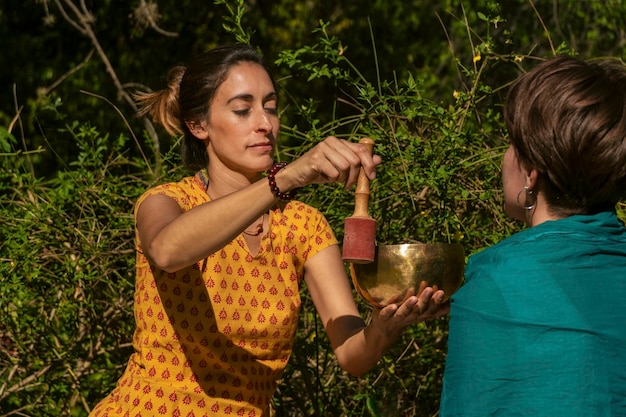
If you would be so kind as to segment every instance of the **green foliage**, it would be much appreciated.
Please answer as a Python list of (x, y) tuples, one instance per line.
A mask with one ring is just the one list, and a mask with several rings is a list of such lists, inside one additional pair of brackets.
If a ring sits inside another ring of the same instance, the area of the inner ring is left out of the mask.
[(84, 409), (101, 394), (97, 387), (111, 384), (119, 367), (129, 352), (129, 336), (132, 323), (133, 257), (131, 201), (130, 194), (138, 192), (138, 186), (111, 166), (125, 145), (123, 137), (114, 142), (91, 128), (75, 125), (67, 132), (68, 140), (75, 140), (84, 145), (74, 169), (63, 172), (50, 181), (38, 181), (30, 175), (3, 170), (2, 183), (10, 183), (11, 196), (2, 200), (1, 250), (3, 255), (0, 265), (0, 309), (3, 319), (0, 331), (2, 342), (0, 361), (0, 408), (6, 411), (21, 410), (22, 415), (73, 415), (76, 409)]
[(10, 133), (8, 129), (0, 125), (0, 151), (3, 153), (10, 153), (12, 145), (16, 144), (16, 140), (14, 136)]
[[(257, 44), (266, 57), (274, 57), (282, 98), (282, 129), (279, 158), (288, 160), (301, 155), (329, 134), (355, 141), (366, 135), (376, 140), (375, 150), (385, 161), (371, 185), (370, 212), (378, 221), (377, 237), (380, 243), (460, 241), (468, 254), (500, 240), (521, 227), (504, 216), (501, 206), (500, 162), (505, 142), (500, 106), (505, 88), (526, 66), (557, 51), (587, 56), (624, 55), (622, 24), (626, 9), (620, 2), (530, 2), (526, 0), (478, 1), (376, 1), (367, 3), (331, 0), (310, 3), (288, 0), (271, 3), (217, 0), (213, 4), (182, 1), (178, 7), (163, 3), (159, 23), (185, 34), (185, 39), (153, 40), (154, 26), (136, 24), (130, 29), (109, 16), (129, 16), (132, 10), (105, 1), (94, 13), (103, 45), (114, 56), (121, 80), (136, 76), (154, 88), (161, 85), (157, 80), (179, 59), (227, 39)], [(84, 39), (76, 56), (61, 58), (64, 70), (78, 68), (61, 86), (31, 97), (17, 119), (3, 106), (0, 115), (0, 205), (0, 416), (86, 416), (90, 408), (113, 388), (131, 352), (134, 267), (133, 204), (145, 188), (181, 176), (175, 139), (160, 143), (130, 116), (133, 110), (102, 98), (119, 93), (103, 70), (91, 61), (79, 66), (90, 45)], [(305, 290), (297, 344), (274, 401), (276, 416), (436, 416), (446, 348), (447, 318), (411, 327), (373, 371), (360, 378), (351, 378), (338, 367), (308, 294)], [(353, 212), (354, 193), (337, 185), (320, 185), (301, 190), (299, 197), (324, 211), (341, 240), (344, 220)], [(43, 62), (37, 83), (58, 86), (57, 57)], [(53, 24), (54, 10), (46, 10), (48, 32), (32, 24), (52, 39), (61, 40), (72, 27)], [(0, 10), (0, 23), (23, 22), (8, 8)], [(101, 96), (75, 94), (87, 84)], [(370, 310), (355, 293), (364, 317), (369, 320)], [(40, 3), (26, 2), (31, 20)], [(22, 51), (13, 44), (6, 48), (16, 58)], [(626, 220), (626, 204), (618, 205), (619, 215)], [(117, 35), (116, 41), (104, 42), (109, 33)], [(3, 42), (15, 42), (8, 34), (6, 27)], [(193, 16), (182, 14), (187, 5)]]
[(0, 254), (0, 314), (3, 318), (0, 324), (0, 411), (22, 415), (53, 416), (86, 415), (87, 410), (113, 387), (132, 349), (130, 342), (134, 325), (132, 310), (134, 283), (133, 203), (153, 180), (142, 160), (127, 159), (129, 139), (121, 135), (115, 138), (100, 134), (97, 129), (84, 123), (74, 122), (58, 133), (64, 140), (76, 143), (79, 150), (75, 160), (53, 178), (38, 180), (27, 170), (26, 155), (14, 153), (1, 158), (0, 182), (3, 186), (0, 201)]
[[(244, 0), (228, 1), (230, 0), (215, 0), (215, 5), (223, 5), (227, 8), (228, 13), (224, 18), (224, 22), (222, 26), (225, 31), (233, 35), (236, 41), (240, 43), (249, 44), (255, 31), (243, 26), (243, 18), (246, 12)], [(235, 3), (234, 8), (230, 3)]]

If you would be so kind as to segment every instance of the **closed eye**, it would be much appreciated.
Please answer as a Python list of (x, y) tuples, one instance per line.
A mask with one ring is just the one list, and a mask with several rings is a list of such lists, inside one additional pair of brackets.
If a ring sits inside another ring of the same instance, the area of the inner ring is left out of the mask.
[(232, 111), (238, 116), (242, 117), (246, 116), (250, 113), (250, 109), (248, 108), (244, 109), (236, 110)]

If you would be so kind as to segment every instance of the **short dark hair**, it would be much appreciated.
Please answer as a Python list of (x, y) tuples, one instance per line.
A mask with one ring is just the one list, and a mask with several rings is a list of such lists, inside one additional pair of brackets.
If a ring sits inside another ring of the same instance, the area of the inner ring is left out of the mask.
[(558, 56), (547, 60), (519, 78), (509, 89), (504, 108), (504, 116), (510, 140), (520, 162), (528, 169), (535, 168), (540, 173), (539, 186), (544, 192), (551, 212), (558, 215), (586, 214), (615, 209), (615, 205), (626, 196), (626, 69), (621, 62), (607, 60), (585, 62), (569, 56)]

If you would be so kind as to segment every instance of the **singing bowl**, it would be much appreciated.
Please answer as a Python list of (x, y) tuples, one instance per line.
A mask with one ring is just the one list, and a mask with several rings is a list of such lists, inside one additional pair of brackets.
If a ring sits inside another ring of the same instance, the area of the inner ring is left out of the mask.
[(415, 294), (419, 295), (423, 289), (429, 286), (436, 290), (444, 290), (444, 300), (448, 299), (462, 284), (465, 266), (465, 254), (462, 245), (445, 243), (419, 243), (417, 244), (382, 245), (376, 246), (374, 262), (362, 264), (350, 263), (351, 278), (358, 293), (371, 305), (378, 308), (382, 308), (389, 304), (403, 301), (407, 295)]

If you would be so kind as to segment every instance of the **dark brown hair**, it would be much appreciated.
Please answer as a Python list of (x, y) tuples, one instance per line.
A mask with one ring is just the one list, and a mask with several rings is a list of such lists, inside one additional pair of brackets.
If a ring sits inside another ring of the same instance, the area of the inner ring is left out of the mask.
[(545, 193), (550, 210), (557, 215), (587, 214), (614, 209), (617, 202), (626, 196), (626, 67), (617, 61), (586, 62), (567, 56), (559, 56), (547, 60), (519, 78), (510, 89), (505, 103), (504, 114), (511, 142), (520, 162), (528, 169), (536, 168), (539, 173), (539, 186)]
[(271, 72), (256, 49), (251, 46), (243, 44), (235, 44), (218, 47), (202, 54), (186, 67), (182, 66), (175, 67), (170, 70), (167, 77), (167, 88), (162, 90), (148, 93), (144, 92), (137, 93), (133, 96), (139, 105), (139, 115), (149, 115), (153, 121), (162, 125), (170, 135), (184, 134), (184, 140), (181, 153), (183, 163), (189, 170), (197, 170), (207, 167), (208, 159), (204, 143), (196, 138), (187, 127), (186, 122), (197, 123), (208, 120), (211, 102), (218, 88), (226, 78), (231, 67), (242, 62), (251, 62), (261, 65), (267, 72), (275, 88), (275, 81)]

